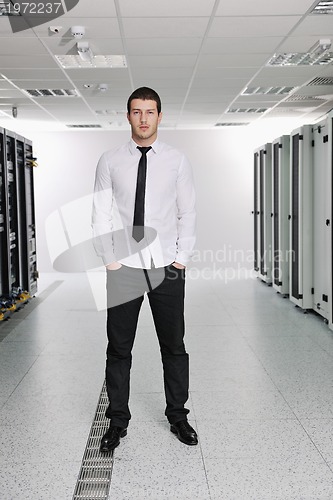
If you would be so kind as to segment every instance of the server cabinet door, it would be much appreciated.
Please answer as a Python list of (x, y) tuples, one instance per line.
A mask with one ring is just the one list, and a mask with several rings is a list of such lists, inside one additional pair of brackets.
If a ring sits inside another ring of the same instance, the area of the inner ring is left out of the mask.
[(257, 273), (259, 270), (259, 264), (260, 260), (259, 249), (260, 241), (259, 234), (260, 236), (259, 223), (259, 214), (260, 216), (259, 207), (259, 191), (260, 193), (259, 184), (259, 153), (255, 151), (254, 156), (254, 207), (253, 211), (254, 221), (254, 269)]
[(24, 157), (24, 182), (26, 210), (25, 215), (25, 222), (26, 260), (25, 285), (28, 292), (32, 295), (37, 292), (37, 280), (38, 276), (37, 263), (36, 236), (35, 208), (34, 193), (34, 167), (35, 159), (33, 155), (32, 141), (25, 140), (24, 147), (25, 156)]
[(266, 283), (271, 283), (272, 279), (272, 187), (272, 173), (271, 150), (271, 144), (269, 143), (260, 149), (259, 156), (260, 182), (260, 193), (259, 197), (260, 209), (260, 256), (259, 275)]
[(314, 222), (313, 226), (314, 236), (313, 240), (314, 244), (313, 250), (314, 254), (313, 262), (314, 280), (314, 286), (313, 309), (327, 319), (329, 312), (328, 308), (329, 294), (329, 271), (330, 234), (327, 222), (330, 218), (329, 211), (329, 198), (330, 194), (329, 175), (329, 140), (327, 123), (324, 121), (317, 124), (314, 128), (314, 206)]
[(289, 223), (288, 216), (290, 212), (289, 206), (290, 164), (290, 136), (283, 136), (273, 142), (272, 155), (273, 174), (272, 179), (272, 196), (273, 218), (272, 243), (273, 249), (273, 286), (276, 290), (285, 295), (289, 294)]
[(7, 183), (7, 173), (6, 169), (7, 165), (6, 160), (5, 133), (4, 129), (0, 128), (0, 297), (9, 293), (9, 252), (7, 224), (8, 215), (7, 198), (7, 191), (6, 187)]
[(312, 295), (313, 283), (313, 168), (312, 126), (304, 126), (291, 134), (291, 156), (290, 199), (291, 212), (290, 217), (291, 221), (290, 230), (291, 253), (290, 258), (290, 300), (304, 309), (312, 309), (313, 305), (313, 299)]
[(17, 186), (16, 163), (16, 155), (15, 134), (6, 130), (5, 135), (5, 158), (7, 178), (7, 205), (8, 209), (7, 220), (8, 226), (7, 231), (9, 242), (9, 293), (12, 293), (20, 284), (19, 250), (18, 235), (18, 209)]

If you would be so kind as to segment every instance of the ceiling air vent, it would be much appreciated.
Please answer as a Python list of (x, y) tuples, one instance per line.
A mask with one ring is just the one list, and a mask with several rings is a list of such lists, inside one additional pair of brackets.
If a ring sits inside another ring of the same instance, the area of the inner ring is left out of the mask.
[(328, 0), (324, 1), (319, 1), (316, 6), (315, 6), (311, 12), (311, 14), (333, 14), (333, 0)]
[(67, 124), (66, 126), (69, 128), (87, 129), (93, 129), (102, 128), (102, 126), (98, 124)]
[(215, 124), (216, 127), (224, 127), (241, 126), (245, 126), (249, 124), (249, 122), (220, 122)]
[(230, 113), (258, 113), (258, 114), (266, 112), (269, 108), (230, 108), (225, 112)]
[(25, 92), (30, 96), (35, 98), (42, 97), (78, 97), (79, 95), (77, 91), (73, 89), (68, 90), (66, 89), (25, 89)]
[(317, 77), (315, 78), (306, 85), (309, 86), (318, 86), (323, 85), (321, 86), (333, 85), (333, 77)]
[(281, 87), (247, 87), (242, 93), (242, 95), (263, 95), (261, 94), (268, 95), (284, 95), (289, 93), (295, 89), (295, 87), (288, 87), (285, 86)]

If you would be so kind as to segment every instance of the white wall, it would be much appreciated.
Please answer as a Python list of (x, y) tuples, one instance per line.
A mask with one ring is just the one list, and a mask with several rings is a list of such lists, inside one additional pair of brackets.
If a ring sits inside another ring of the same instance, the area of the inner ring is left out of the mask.
[[(187, 154), (193, 166), (197, 193), (198, 231), (197, 247), (192, 266), (202, 268), (207, 266), (216, 269), (230, 267), (252, 269), (253, 221), (251, 213), (253, 202), (253, 149), (299, 126), (296, 122), (280, 122), (275, 120), (268, 127), (266, 119), (264, 126), (233, 127), (213, 130), (160, 130), (160, 139), (177, 147)], [(35, 171), (35, 189), (38, 247), (38, 267), (41, 272), (48, 272), (53, 270), (46, 240), (52, 240), (51, 235), (46, 236), (45, 226), (51, 213), (66, 205), (92, 193), (96, 163), (103, 152), (128, 140), (129, 132), (97, 132), (93, 131), (43, 132), (30, 134), (27, 130), (24, 135), (32, 139), (39, 166)], [(90, 204), (87, 209), (78, 210), (75, 216), (88, 234), (90, 230)], [(54, 239), (50, 246), (55, 246), (57, 237), (53, 233)]]

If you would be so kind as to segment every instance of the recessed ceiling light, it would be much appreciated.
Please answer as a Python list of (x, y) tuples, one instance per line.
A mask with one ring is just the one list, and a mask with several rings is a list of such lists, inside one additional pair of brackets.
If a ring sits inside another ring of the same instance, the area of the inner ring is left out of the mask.
[(127, 64), (126, 59), (124, 55), (94, 55), (91, 60), (85, 61), (81, 59), (79, 55), (55, 55), (56, 59), (58, 60), (62, 67), (66, 69), (85, 68), (126, 68)]
[(125, 116), (125, 111), (121, 111), (111, 110), (106, 109), (104, 110), (95, 110), (95, 113), (98, 115), (105, 115), (105, 116), (109, 115), (120, 116), (118, 115)]
[(268, 62), (265, 66), (304, 66), (323, 65), (327, 65), (333, 63), (333, 52), (326, 52), (319, 54), (307, 52), (308, 53), (289, 53), (275, 54)]
[(319, 3), (315, 6), (311, 12), (311, 14), (333, 14), (333, 0), (327, 1), (328, 0), (324, 1), (319, 1)]
[(294, 94), (286, 99), (284, 102), (294, 102), (307, 101), (305, 102), (314, 101), (322, 101), (326, 100), (326, 99), (320, 96), (314, 96), (298, 95)]
[(225, 112), (230, 113), (262, 113), (266, 112), (269, 108), (230, 108)]
[(249, 124), (249, 122), (220, 122), (215, 124), (216, 127), (224, 127), (241, 126), (245, 126)]
[(284, 95), (290, 93), (293, 89), (294, 91), (295, 87), (289, 87), (283, 86), (285, 87), (248, 87), (243, 91), (241, 95), (253, 95), (257, 94), (272, 95)]
[(83, 128), (87, 129), (102, 128), (102, 126), (98, 124), (67, 124), (66, 126), (69, 128), (74, 128), (83, 129)]

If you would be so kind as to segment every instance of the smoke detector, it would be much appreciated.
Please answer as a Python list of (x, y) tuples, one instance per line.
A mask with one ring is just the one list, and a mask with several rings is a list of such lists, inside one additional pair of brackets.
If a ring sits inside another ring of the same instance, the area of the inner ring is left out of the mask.
[(83, 38), (83, 37), (85, 34), (85, 27), (81, 26), (72, 26), (71, 29), (71, 33), (74, 38), (79, 39)]

